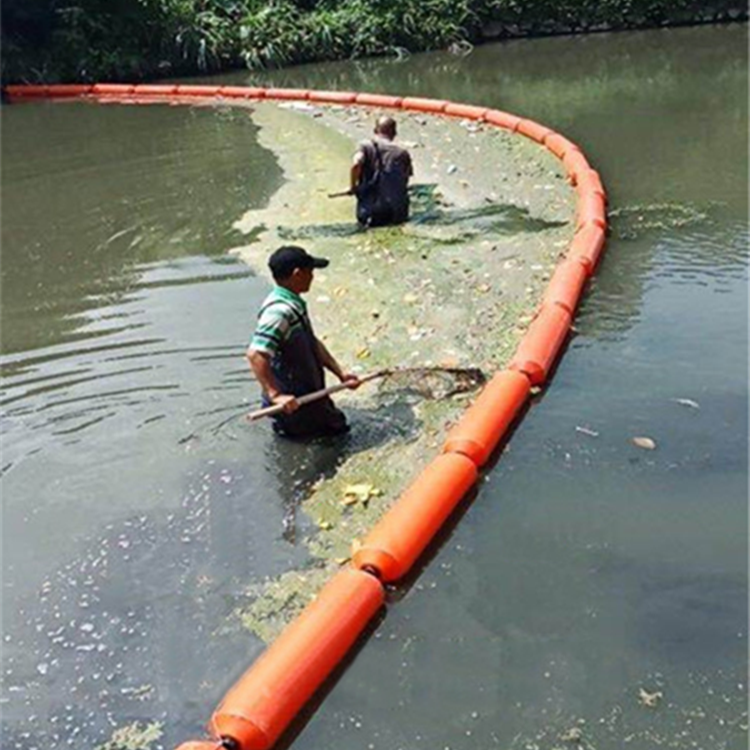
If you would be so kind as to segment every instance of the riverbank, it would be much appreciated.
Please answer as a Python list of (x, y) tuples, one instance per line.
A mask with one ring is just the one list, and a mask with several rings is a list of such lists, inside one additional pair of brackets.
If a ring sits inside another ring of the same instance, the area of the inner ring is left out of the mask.
[[(520, 339), (556, 263), (573, 235), (574, 195), (554, 157), (526, 139), (480, 124), (405, 113), (399, 116), (400, 142), (412, 151), (414, 166), (412, 221), (401, 227), (356, 232), (352, 198), (328, 199), (325, 194), (345, 187), (353, 149), (371, 133), (375, 111), (361, 108), (261, 103), (253, 106), (252, 119), (260, 128), (260, 143), (275, 152), (287, 181), (264, 210), (249, 212), (234, 225), (248, 237), (249, 243), (232, 251), (265, 277), (268, 253), (282, 241), (303, 244), (311, 253), (331, 258), (331, 266), (317, 275), (308, 299), (317, 332), (345, 367), (363, 372), (394, 367), (479, 368), (488, 377), (505, 364)], [(243, 625), (268, 641), (349, 557), (352, 541), (365, 534), (441, 446), (446, 430), (475, 394), (459, 386), (455, 394), (450, 376), (367, 385), (338, 399), (352, 420), (352, 433), (339, 448), (343, 458), (333, 477), (320, 479), (299, 505), (312, 530), (304, 540), (316, 562), (310, 569), (292, 571), (248, 592), (249, 604), (236, 612)]]
[(744, 21), (748, 16), (747, 5), (736, 0), (656, 0), (646, 3), (612, 0), (591, 4), (495, 0), (466, 0), (456, 3), (449, 0), (387, 0), (378, 4), (376, 14), (370, 4), (352, 0), (343, 3), (305, 2), (298, 0), (259, 3), (242, 0), (233, 3), (211, 0), (198, 4), (181, 0), (139, 4), (127, 12), (90, 0), (63, 7), (36, 0), (2, 4), (2, 79), (4, 84), (144, 80), (247, 68), (255, 70), (312, 62), (379, 56), (402, 56), (415, 52), (447, 48), (460, 55), (468, 53), (472, 46), (489, 40), (712, 23)]

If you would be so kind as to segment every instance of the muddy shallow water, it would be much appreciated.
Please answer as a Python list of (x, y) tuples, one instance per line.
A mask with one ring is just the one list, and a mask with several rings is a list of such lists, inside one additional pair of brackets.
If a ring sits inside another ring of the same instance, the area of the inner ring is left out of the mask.
[[(166, 747), (198, 734), (215, 703), (262, 647), (284, 618), (302, 604), (347, 550), (348, 541), (433, 445), (462, 400), (433, 401), (392, 389), (361, 391), (345, 402), (355, 430), (350, 441), (308, 446), (275, 442), (266, 426), (250, 427), (240, 417), (258, 398), (241, 355), (268, 280), (255, 272), (275, 232), (327, 252), (334, 262), (310, 293), (315, 319), (340, 358), (368, 369), (417, 351), (416, 360), (494, 367), (512, 350), (515, 324), (534, 300), (566, 236), (569, 194), (552, 161), (524, 141), (472, 132), (458, 122), (440, 123), (430, 143), (441, 156), (425, 158), (420, 123), (404, 117), (402, 134), (418, 161), (416, 221), (402, 229), (359, 235), (348, 233), (351, 204), (321, 197), (343, 186), (352, 142), (368, 132), (368, 120), (354, 112), (259, 108), (254, 112), (178, 108), (27, 105), (3, 109), (3, 517), (3, 746), (22, 748), (87, 746)], [(551, 386), (535, 402), (505, 452), (408, 582), (390, 592), (390, 607), (312, 715), (303, 716), (282, 744), (296, 747), (449, 748), (741, 748), (747, 745), (747, 71), (745, 26), (518, 42), (479, 49), (464, 59), (436, 53), (405, 61), (309, 66), (267, 76), (277, 84), (434, 95), (495, 106), (537, 118), (578, 140), (601, 171), (612, 196), (613, 232), (604, 262), (576, 321), (577, 332)], [(481, 184), (462, 172), (486, 136), (499, 169), (482, 171), (497, 184)], [(365, 506), (341, 506), (342, 487), (356, 478), (384, 491)], [(475, 310), (490, 317), (497, 346), (489, 348)], [(394, 317), (388, 289), (399, 289), (402, 316)], [(633, 436), (652, 437), (655, 451), (634, 447)], [(423, 290), (424, 265), (443, 269)], [(520, 175), (507, 171), (516, 155), (529, 167)], [(313, 132), (320, 149), (298, 149)]]

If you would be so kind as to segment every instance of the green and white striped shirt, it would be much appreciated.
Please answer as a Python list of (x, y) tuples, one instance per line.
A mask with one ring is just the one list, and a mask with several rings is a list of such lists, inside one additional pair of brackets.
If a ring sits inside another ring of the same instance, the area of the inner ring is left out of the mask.
[(258, 322), (250, 344), (251, 349), (263, 352), (273, 357), (277, 354), (281, 346), (289, 340), (306, 322), (309, 329), (307, 306), (301, 296), (281, 286), (276, 286), (263, 302), (258, 315)]

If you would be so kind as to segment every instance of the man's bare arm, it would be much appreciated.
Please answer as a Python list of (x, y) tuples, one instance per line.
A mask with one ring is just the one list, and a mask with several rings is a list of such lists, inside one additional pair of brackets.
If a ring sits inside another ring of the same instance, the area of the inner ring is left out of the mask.
[(316, 338), (317, 352), (320, 363), (327, 369), (333, 373), (342, 383), (347, 383), (352, 388), (358, 387), (360, 383), (358, 376), (353, 373), (348, 373), (343, 370), (337, 361), (329, 351), (322, 341)]
[(360, 150), (355, 153), (350, 171), (350, 193), (354, 194), (361, 181), (365, 158), (364, 152)]

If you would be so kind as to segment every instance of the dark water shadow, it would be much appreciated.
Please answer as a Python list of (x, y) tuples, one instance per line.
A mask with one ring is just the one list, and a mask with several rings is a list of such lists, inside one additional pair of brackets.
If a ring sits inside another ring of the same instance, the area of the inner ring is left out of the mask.
[[(484, 205), (470, 208), (438, 208), (413, 215), (411, 223), (418, 226), (456, 226), (465, 227), (467, 239), (479, 233), (492, 233), (506, 235), (524, 233), (535, 233), (567, 225), (568, 221), (551, 221), (532, 216), (527, 208), (511, 204), (488, 203)], [(439, 242), (441, 238), (433, 238)]]
[(382, 446), (394, 441), (408, 443), (418, 439), (422, 422), (416, 416), (412, 404), (404, 399), (391, 399), (388, 403), (379, 405), (377, 409), (350, 407), (345, 409), (351, 430), (340, 436), (323, 437), (307, 440), (293, 440), (279, 437), (275, 438), (269, 459), (272, 463), (272, 471), (276, 475), (278, 490), (284, 509), (284, 539), (292, 544), (297, 540), (297, 509), (310, 495), (313, 485), (322, 480), (330, 479), (347, 460), (358, 453)]
[[(513, 204), (503, 204), (486, 201), (483, 205), (466, 208), (450, 208), (441, 204), (436, 195), (437, 184), (422, 184), (409, 188), (412, 199), (411, 219), (400, 227), (401, 233), (444, 245), (457, 244), (470, 240), (480, 234), (490, 233), (504, 235), (541, 232), (566, 225), (568, 221), (551, 221), (532, 216), (527, 208)], [(295, 227), (283, 226), (277, 228), (278, 236), (287, 241), (314, 240), (334, 237), (345, 238), (369, 232), (393, 231), (394, 227), (366, 229), (357, 224), (353, 217), (351, 222), (307, 225)], [(439, 229), (448, 228), (454, 230), (446, 236), (440, 236)], [(418, 230), (423, 227), (428, 229), (422, 233)], [(414, 227), (418, 231), (410, 231), (408, 227)], [(436, 232), (429, 232), (430, 228), (436, 228)]]
[(313, 240), (319, 238), (341, 237), (342, 238), (355, 236), (364, 233), (366, 230), (358, 224), (353, 218), (352, 222), (342, 222), (326, 224), (318, 224), (306, 225), (295, 227), (281, 226), (277, 227), (277, 233), (280, 238), (286, 241)]

